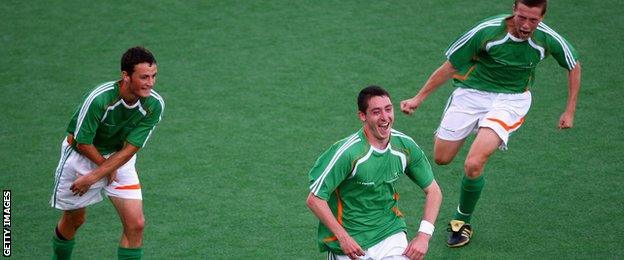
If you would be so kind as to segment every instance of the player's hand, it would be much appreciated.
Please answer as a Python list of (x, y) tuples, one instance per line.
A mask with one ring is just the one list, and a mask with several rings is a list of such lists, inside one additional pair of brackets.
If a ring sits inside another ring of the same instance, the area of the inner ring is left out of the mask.
[(416, 259), (418, 260), (423, 259), (428, 250), (428, 248), (429, 240), (431, 236), (423, 233), (418, 233), (418, 235), (412, 240), (411, 240), (403, 254), (412, 260)]
[(91, 174), (81, 176), (70, 186), (70, 190), (76, 195), (82, 196), (83, 195), (87, 192), (92, 184), (95, 183)]
[(410, 98), (412, 99), (407, 99), (400, 102), (401, 111), (406, 114), (409, 115), (411, 114), (419, 107), (420, 103), (419, 101), (415, 100), (415, 98)]
[(342, 251), (351, 259), (358, 259), (359, 256), (364, 256), (365, 254), (361, 247), (357, 243), (353, 238), (347, 235), (343, 238), (339, 240)]
[(117, 173), (117, 171), (114, 171), (108, 175), (107, 178), (108, 178), (107, 185), (110, 185), (113, 181), (117, 181), (116, 177)]
[(571, 128), (573, 127), (574, 115), (574, 114), (575, 113), (566, 111), (561, 116), (559, 120), (558, 128), (560, 129), (564, 129)]

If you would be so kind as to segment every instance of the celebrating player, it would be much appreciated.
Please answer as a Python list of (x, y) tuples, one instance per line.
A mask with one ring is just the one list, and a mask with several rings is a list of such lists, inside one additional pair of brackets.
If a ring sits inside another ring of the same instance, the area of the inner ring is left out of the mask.
[(513, 7), (513, 15), (501, 15), (484, 20), (454, 41), (446, 51), (447, 60), (432, 74), (419, 92), (412, 98), (401, 102), (401, 110), (405, 113), (410, 114), (419, 107), (429, 94), (451, 78), (456, 89), (451, 96), (435, 138), (434, 155), (436, 164), (444, 165), (451, 162), (463, 144), (465, 139), (471, 132), (476, 131), (476, 137), (471, 146), (464, 164), (465, 175), (462, 180), (459, 204), (450, 223), (451, 231), (447, 244), (451, 247), (459, 247), (469, 243), (472, 234), (471, 219), (485, 182), (483, 171), (488, 159), (497, 148), (506, 149), (510, 134), (518, 129), (522, 124), (531, 104), (531, 94), (529, 90), (534, 84), (536, 67), (539, 62), (551, 54), (562, 67), (568, 70), (568, 95), (566, 107), (558, 122), (558, 128), (572, 128), (581, 76), (581, 66), (575, 49), (559, 34), (542, 22), (547, 8), (547, 0), (516, 0)]
[[(359, 131), (335, 143), (319, 157), (309, 174), (311, 186), (306, 204), (319, 219), (318, 241), (321, 251), (328, 251), (328, 259), (355, 259), (359, 257), (366, 259), (380, 259), (388, 256), (394, 259), (421, 259), (427, 252), (430, 238), (433, 232), (442, 197), (439, 187), (434, 179), (430, 164), (423, 152), (411, 138), (392, 128), (394, 120), (394, 111), (388, 92), (377, 86), (370, 86), (360, 91), (358, 98), (358, 114), (363, 126)], [(423, 189), (426, 196), (423, 215), (419, 231), (413, 240), (408, 244), (406, 224), (398, 207), (399, 194), (396, 190), (396, 182), (403, 174), (407, 175), (410, 179)]]
[(102, 200), (102, 193), (107, 195), (116, 209), (123, 225), (123, 231), (118, 250), (119, 259), (140, 259), (142, 255), (142, 243), (144, 223), (141, 188), (135, 167), (136, 153), (144, 146), (162, 115), (164, 108), (164, 100), (153, 89), (156, 80), (157, 68), (156, 60), (148, 50), (142, 47), (134, 47), (127, 50), (121, 58), (121, 80), (103, 83), (87, 94), (83, 102), (71, 118), (66, 135), (62, 142), (61, 157), (56, 171), (54, 189), (50, 205), (63, 211), (53, 239), (54, 259), (70, 259), (75, 242), (74, 237), (79, 227), (86, 221), (86, 207)]

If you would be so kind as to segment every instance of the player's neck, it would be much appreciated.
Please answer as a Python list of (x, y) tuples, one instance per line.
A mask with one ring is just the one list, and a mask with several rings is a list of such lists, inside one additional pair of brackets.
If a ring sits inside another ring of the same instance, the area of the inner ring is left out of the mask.
[(382, 140), (378, 139), (367, 130), (365, 126), (363, 129), (364, 133), (364, 135), (370, 145), (376, 149), (381, 150), (385, 150), (387, 147), (389, 143), (389, 138)]
[(131, 92), (129, 84), (124, 83), (123, 79), (122, 81), (119, 81), (120, 96), (121, 96), (124, 101), (127, 105), (132, 105), (138, 101), (139, 97)]

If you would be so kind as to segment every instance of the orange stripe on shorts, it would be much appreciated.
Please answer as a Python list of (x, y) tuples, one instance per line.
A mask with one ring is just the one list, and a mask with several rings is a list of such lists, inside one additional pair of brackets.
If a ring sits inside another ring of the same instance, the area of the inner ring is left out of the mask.
[(524, 117), (514, 124), (510, 126), (505, 123), (504, 121), (494, 118), (485, 118), (487, 119), (495, 122), (499, 124), (508, 132), (514, 129), (519, 127), (524, 121)]
[(131, 185), (121, 186), (115, 187), (115, 189), (122, 190), (132, 190), (141, 189), (140, 184), (135, 184)]

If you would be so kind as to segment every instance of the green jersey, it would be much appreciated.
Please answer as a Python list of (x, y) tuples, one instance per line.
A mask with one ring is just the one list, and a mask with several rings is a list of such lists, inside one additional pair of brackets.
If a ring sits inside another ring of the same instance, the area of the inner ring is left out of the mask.
[[(390, 141), (386, 149), (380, 150), (371, 146), (366, 139), (364, 132), (361, 128), (358, 132), (334, 144), (319, 157), (309, 174), (311, 192), (316, 196), (327, 201), (330, 208), (337, 220), (354, 240), (365, 250), (397, 232), (406, 231), (406, 225), (398, 208), (399, 196), (395, 188), (397, 181), (404, 173), (414, 182), (422, 188), (428, 187), (434, 179), (430, 164), (423, 152), (418, 146), (413, 139), (393, 129), (391, 133)], [(344, 254), (334, 234), (323, 224), (319, 222), (318, 235), (318, 243), (321, 251), (329, 250), (337, 254)]]
[(569, 70), (574, 68), (578, 60), (578, 55), (574, 48), (560, 35), (545, 24), (541, 22), (533, 33), (527, 40), (519, 39), (508, 33), (506, 21), (512, 17), (509, 15), (499, 15), (483, 21), (461, 36), (450, 45), (445, 54), (458, 73), (454, 76), (454, 86), (459, 87), (476, 89), (489, 92), (504, 93), (521, 93), (533, 86), (536, 65), (547, 56), (552, 55), (561, 66)]
[(101, 154), (108, 154), (120, 150), (126, 142), (140, 148), (144, 146), (156, 125), (160, 121), (164, 108), (164, 99), (152, 89), (150, 97), (140, 99), (133, 105), (126, 104), (120, 95), (119, 83), (114, 81), (102, 84), (87, 94), (85, 100), (73, 115), (66, 131), (74, 136), (74, 148), (77, 143), (84, 144), (93, 144)]

